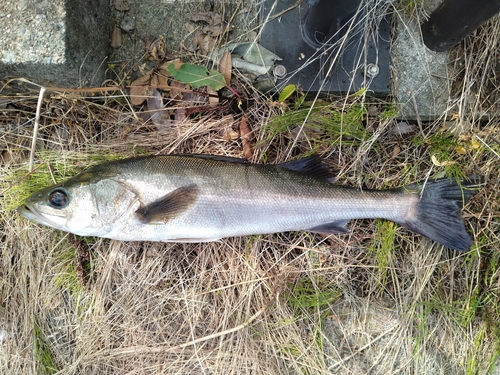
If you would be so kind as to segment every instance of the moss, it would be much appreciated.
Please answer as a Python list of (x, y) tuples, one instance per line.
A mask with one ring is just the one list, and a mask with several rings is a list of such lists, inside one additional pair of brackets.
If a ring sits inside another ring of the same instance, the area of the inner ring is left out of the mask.
[(265, 134), (265, 139), (269, 140), (280, 134), (285, 133), (295, 138), (299, 134), (293, 134), (294, 129), (298, 129), (307, 120), (300, 132), (311, 141), (313, 148), (327, 144), (331, 146), (340, 144), (347, 145), (359, 145), (366, 140), (367, 134), (363, 122), (367, 114), (366, 108), (361, 103), (356, 103), (342, 108), (331, 104), (321, 103), (316, 103), (314, 107), (310, 109), (310, 103), (305, 103), (302, 108), (289, 111), (285, 113), (271, 117), (267, 125), (263, 127)]
[(391, 258), (394, 252), (396, 233), (398, 226), (393, 222), (380, 219), (376, 219), (375, 224), (377, 229), (374, 236), (372, 243), (367, 249), (368, 252), (374, 255), (377, 262), (377, 283), (382, 287), (386, 285), (387, 279), (387, 273), (391, 262)]
[(319, 313), (322, 320), (330, 314), (329, 308), (329, 304), (337, 300), (341, 295), (340, 290), (333, 286), (325, 280), (321, 278), (318, 278), (313, 281), (309, 278), (304, 278), (289, 286), (288, 290), (285, 294), (285, 298), (287, 305), (291, 307), (296, 315), (296, 316), (316, 314)]
[(54, 374), (58, 371), (56, 363), (49, 345), (47, 342), (46, 337), (44, 333), (40, 327), (36, 319), (33, 326), (33, 333), (34, 351), (37, 362), (37, 373), (46, 375), (50, 375)]
[(457, 153), (457, 149), (461, 146), (459, 140), (454, 135), (447, 131), (439, 131), (426, 138), (419, 134), (413, 137), (411, 144), (416, 147), (425, 147), (432, 162), (437, 166), (443, 169), (443, 175), (449, 177), (454, 177), (459, 178), (465, 176), (464, 165), (458, 161), (460, 155)]
[(396, 118), (400, 115), (399, 114), (397, 107), (394, 105), (387, 105), (381, 110), (380, 115), (379, 114), (381, 120), (387, 120)]

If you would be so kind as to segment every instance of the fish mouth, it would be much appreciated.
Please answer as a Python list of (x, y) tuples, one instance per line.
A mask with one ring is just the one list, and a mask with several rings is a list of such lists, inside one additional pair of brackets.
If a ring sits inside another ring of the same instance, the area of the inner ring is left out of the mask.
[(52, 227), (57, 229), (61, 229), (61, 225), (57, 224), (44, 216), (42, 213), (35, 208), (26, 204), (23, 204), (16, 209), (18, 213), (25, 218), (33, 221), (40, 224)]

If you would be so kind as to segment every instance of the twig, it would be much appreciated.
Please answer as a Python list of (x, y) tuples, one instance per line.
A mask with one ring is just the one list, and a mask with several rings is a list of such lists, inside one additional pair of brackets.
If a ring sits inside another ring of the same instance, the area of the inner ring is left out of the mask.
[(36, 110), (32, 141), (30, 155), (28, 172), (32, 172), (33, 168), (34, 160), (34, 155), (36, 146), (36, 142), (39, 126), (41, 108), (43, 101), (44, 94), (46, 90), (44, 86), (40, 87), (40, 91)]

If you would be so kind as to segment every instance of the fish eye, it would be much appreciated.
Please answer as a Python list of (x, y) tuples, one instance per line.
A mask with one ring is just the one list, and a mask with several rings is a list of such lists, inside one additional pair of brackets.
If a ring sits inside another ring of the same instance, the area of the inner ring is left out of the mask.
[(48, 197), (48, 201), (51, 206), (55, 208), (62, 208), (68, 204), (69, 200), (67, 193), (64, 190), (60, 189), (56, 189), (50, 193)]

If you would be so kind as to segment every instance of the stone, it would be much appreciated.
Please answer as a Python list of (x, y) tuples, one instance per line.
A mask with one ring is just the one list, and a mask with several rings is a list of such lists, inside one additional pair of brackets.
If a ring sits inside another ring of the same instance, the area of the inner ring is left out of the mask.
[(42, 85), (75, 87), (98, 86), (103, 82), (107, 56), (109, 51), (110, 9), (109, 1), (105, 0), (43, 0), (25, 0), (21, 1), (4, 1), (0, 3), (0, 69), (0, 79), (5, 80), (16, 77), (22, 77)]

